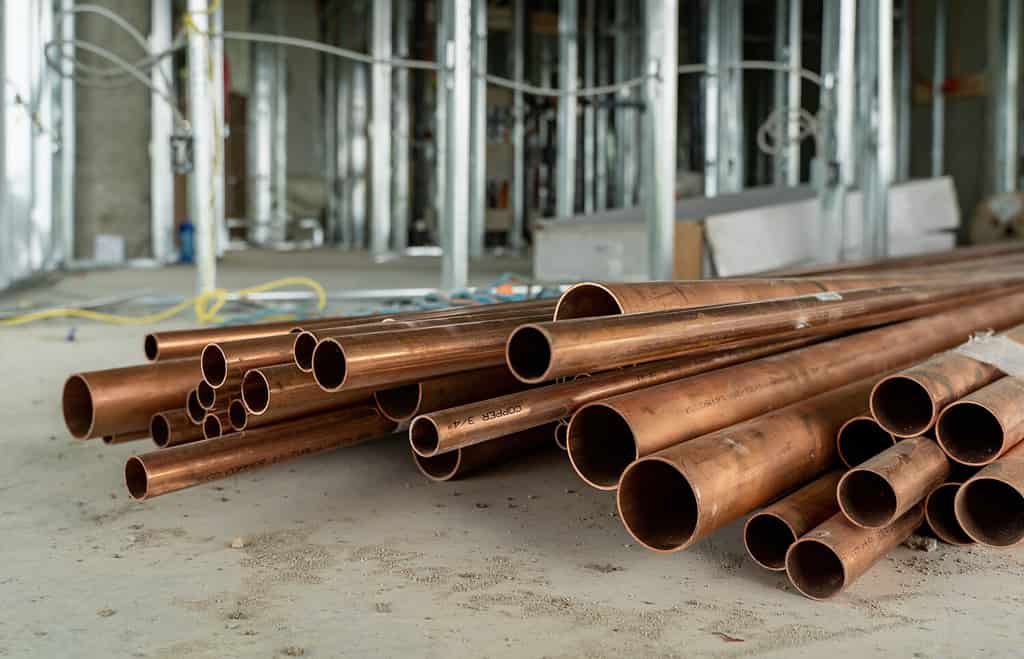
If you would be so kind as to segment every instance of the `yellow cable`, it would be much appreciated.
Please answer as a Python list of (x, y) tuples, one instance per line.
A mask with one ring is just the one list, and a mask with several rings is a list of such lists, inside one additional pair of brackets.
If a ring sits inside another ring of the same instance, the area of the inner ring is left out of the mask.
[[(223, 288), (215, 290), (193, 297), (162, 311), (141, 316), (125, 316), (75, 308), (50, 309), (0, 320), (0, 326), (16, 326), (53, 318), (79, 318), (120, 325), (150, 324), (157, 323), (175, 316), (192, 307), (198, 324), (207, 324), (219, 320), (217, 314), (229, 300), (231, 293)], [(236, 291), (235, 295), (242, 298), (252, 294), (289, 286), (304, 286), (313, 290), (317, 296), (317, 309), (321, 311), (326, 307), (327, 299), (325, 290), (319, 282), (307, 277), (296, 276), (283, 278)]]

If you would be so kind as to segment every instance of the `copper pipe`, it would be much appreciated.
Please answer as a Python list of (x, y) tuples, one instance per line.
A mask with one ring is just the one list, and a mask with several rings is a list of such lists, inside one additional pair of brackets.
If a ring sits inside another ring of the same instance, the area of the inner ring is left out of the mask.
[(151, 437), (158, 448), (165, 448), (193, 442), (203, 439), (203, 426), (193, 423), (184, 409), (174, 409), (154, 414), (151, 420), (150, 429)]
[(203, 420), (202, 429), (204, 439), (213, 439), (218, 438), (227, 433), (230, 429), (230, 418), (228, 409), (219, 409), (207, 413)]
[(956, 517), (966, 534), (980, 544), (996, 547), (1008, 547), (1017, 545), (1024, 541), (1024, 443), (1017, 445), (995, 462), (983, 468), (973, 477), (967, 480), (955, 495), (954, 506)]
[(972, 299), (982, 289), (969, 287), (911, 287), (901, 286), (809, 295), (773, 300), (700, 308), (528, 324), (518, 328), (509, 336), (505, 354), (509, 368), (522, 382), (534, 384), (558, 378), (702, 352), (755, 345), (781, 340), (836, 333), (904, 320), (954, 308)]
[(148, 429), (151, 416), (158, 412), (180, 406), (197, 381), (199, 373), (198, 359), (168, 361), (138, 366), (80, 373), (70, 376), (64, 384), (62, 402), (65, 423), (72, 436), (79, 439), (125, 434)]
[(147, 438), (151, 435), (148, 430), (141, 430), (124, 433), (117, 433), (113, 435), (105, 436), (102, 438), (103, 444), (110, 445), (124, 443)]
[(851, 584), (890, 551), (906, 540), (921, 523), (923, 516), (922, 506), (918, 504), (889, 526), (875, 529), (862, 528), (850, 523), (840, 512), (801, 538), (789, 548), (786, 558), (786, 571), (791, 583), (802, 594), (810, 599), (823, 600), (835, 596)]
[(324, 392), (308, 374), (302, 373), (290, 363), (250, 370), (244, 377), (241, 392), (242, 401), (248, 412), (247, 425), (249, 429), (359, 404), (368, 404), (372, 402), (372, 392), (368, 390), (359, 390), (336, 393)]
[(554, 433), (554, 438), (556, 446), (563, 451), (567, 451), (567, 434), (568, 422), (565, 418), (559, 421), (559, 422), (555, 424)]
[(897, 257), (890, 257), (877, 260), (864, 260), (797, 268), (785, 268), (759, 273), (763, 276), (786, 277), (800, 277), (912, 269), (935, 266), (946, 266), (956, 263), (969, 263), (993, 257), (1012, 256), (1020, 254), (1024, 248), (1013, 240), (1001, 243), (960, 247), (945, 251)]
[(504, 362), (504, 347), (509, 333), (524, 321), (516, 319), (508, 320), (471, 322), (430, 328), (380, 332), (348, 336), (340, 339), (326, 338), (319, 342), (314, 353), (313, 374), (318, 384), (327, 392), (353, 388), (387, 388), (458, 372), (500, 365)]
[(207, 411), (211, 410), (216, 406), (217, 400), (217, 391), (205, 380), (201, 380), (195, 389), (197, 403), (202, 409)]
[[(933, 357), (922, 363), (880, 381), (871, 397), (871, 410), (880, 423), (898, 437), (915, 436), (924, 433), (933, 426), (940, 411), (948, 404), (994, 381), (1003, 375), (997, 368), (952, 351)], [(1005, 337), (1024, 344), (1024, 327), (1017, 327), (1004, 333)]]
[(570, 420), (568, 450), (574, 467), (587, 482), (606, 489), (614, 488), (623, 469), (633, 460), (676, 444), (851, 382), (900, 367), (962, 342), (971, 332), (988, 327), (1002, 328), (1024, 321), (1024, 293), (1016, 293), (978, 304), (964, 306), (957, 310), (855, 334), (781, 354), (616, 396), (580, 408)]
[(505, 365), (447, 375), (376, 392), (374, 396), (378, 408), (384, 416), (397, 422), (407, 421), (418, 415), (522, 390), (524, 386), (508, 370)]
[(920, 502), (936, 487), (945, 481), (950, 472), (950, 463), (933, 439), (926, 437), (916, 437), (904, 440), (846, 473), (838, 485), (837, 494), (840, 508), (845, 516), (854, 524), (868, 528), (886, 527), (912, 507)]
[(966, 534), (956, 517), (954, 508), (955, 496), (963, 483), (947, 481), (933, 489), (925, 499), (924, 508), (926, 521), (935, 536), (948, 544), (963, 546), (974, 544), (974, 540)]
[(198, 386), (188, 392), (184, 409), (188, 418), (194, 425), (201, 426), (206, 413), (206, 409), (202, 405), (199, 400), (198, 391)]
[(1014, 377), (1004, 377), (946, 406), (941, 412), (936, 423), (936, 438), (940, 446), (950, 458), (962, 464), (973, 466), (982, 466), (990, 464), (1024, 439), (1024, 383)]
[(784, 571), (786, 552), (796, 540), (834, 515), (839, 510), (836, 498), (836, 487), (843, 472), (834, 469), (768, 507), (751, 516), (744, 525), (744, 544), (750, 557), (761, 566), (772, 571)]
[(509, 435), (533, 427), (566, 418), (583, 405), (612, 396), (735, 364), (806, 345), (806, 339), (697, 357), (687, 357), (628, 368), (541, 387), (430, 413), (416, 418), (410, 427), (410, 441), (416, 453), (428, 457)]
[(543, 425), (493, 441), (475, 445), (440, 455), (427, 457), (412, 453), (417, 468), (428, 478), (435, 481), (445, 481), (458, 479), (491, 466), (528, 453), (550, 442), (552, 428), (548, 425)]
[(890, 432), (881, 427), (871, 414), (866, 411), (851, 418), (842, 425), (837, 433), (836, 440), (838, 454), (841, 461), (846, 467), (851, 468), (857, 466), (893, 446), (897, 440)]
[(247, 428), (248, 412), (243, 402), (239, 397), (231, 401), (228, 410), (228, 419), (232, 432), (239, 432)]
[(843, 422), (864, 405), (873, 380), (868, 379), (672, 447), (633, 462), (623, 473), (617, 494), (619, 516), (628, 531), (639, 544), (658, 552), (678, 551), (716, 530), (771, 502), (784, 493), (813, 479), (836, 463), (835, 432)]
[(294, 342), (294, 334), (286, 334), (262, 338), (208, 344), (203, 350), (201, 356), (201, 368), (204, 381), (214, 388), (229, 387), (239, 387), (245, 372), (251, 369), (290, 362), (292, 346)]
[(131, 457), (125, 464), (125, 482), (130, 495), (138, 500), (144, 500), (249, 470), (332, 449), (350, 446), (392, 432), (396, 424), (381, 417), (373, 406), (359, 406), (312, 417), (183, 445)]

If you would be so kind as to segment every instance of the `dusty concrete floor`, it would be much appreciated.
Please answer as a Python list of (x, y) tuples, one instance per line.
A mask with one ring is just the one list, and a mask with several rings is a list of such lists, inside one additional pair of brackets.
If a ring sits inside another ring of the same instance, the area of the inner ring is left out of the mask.
[[(1020, 624), (1024, 593), (1024, 552), (941, 547), (930, 554), (901, 547), (832, 603), (813, 603), (793, 593), (782, 576), (758, 570), (744, 557), (737, 524), (683, 553), (661, 557), (636, 547), (615, 517), (612, 496), (585, 488), (555, 451), (459, 483), (428, 483), (416, 471), (400, 438), (301, 460), (142, 503), (130, 501), (121, 484), (123, 461), (146, 442), (111, 447), (69, 440), (60, 417), (59, 392), (66, 373), (139, 362), (142, 328), (79, 324), (75, 342), (66, 341), (67, 323), (49, 323), (0, 332), (4, 360), (0, 494), (0, 657), (250, 657), (254, 656), (577, 657), (703, 656), (862, 657), (870, 654), (905, 657), (1019, 656), (1024, 634)], [(118, 283), (159, 288), (191, 285), (190, 272), (103, 274), (73, 276), (56, 287), (67, 295), (100, 295)], [(413, 286), (424, 274), (415, 270), (386, 277)], [(353, 267), (351, 279), (366, 282), (386, 275)], [(227, 272), (241, 284), (253, 273)]]

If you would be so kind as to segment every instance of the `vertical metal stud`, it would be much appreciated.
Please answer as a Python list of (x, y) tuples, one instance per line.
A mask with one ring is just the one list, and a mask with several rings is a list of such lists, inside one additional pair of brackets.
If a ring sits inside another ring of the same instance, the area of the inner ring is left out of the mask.
[[(273, 96), (274, 100), (273, 123), (273, 182), (274, 214), (273, 243), (283, 243), (287, 238), (289, 215), (287, 200), (287, 179), (288, 175), (287, 160), (288, 95), (287, 88), (288, 73), (287, 56), (287, 48), (283, 45), (274, 45), (274, 57)], [(284, 33), (285, 8), (279, 6), (276, 10), (276, 23), (280, 33)]]
[(788, 185), (795, 186), (800, 184), (800, 169), (799, 112), (802, 107), (801, 91), (802, 83), (800, 72), (802, 65), (802, 0), (788, 0), (788, 42), (786, 62), (789, 68), (787, 75), (786, 130), (785, 162), (786, 172), (785, 180)]
[[(526, 108), (522, 91), (516, 89), (513, 93), (513, 124), (512, 131), (513, 153), (512, 196), (511, 202), (512, 210), (512, 222), (508, 238), (508, 244), (511, 249), (518, 250), (522, 248), (526, 214), (526, 173), (525, 116)], [(525, 64), (525, 31), (526, 23), (525, 8), (526, 0), (512, 0), (512, 77), (518, 82), (524, 82)]]
[(868, 109), (869, 116), (860, 118), (861, 123), (867, 119), (870, 129), (863, 144), (866, 152), (862, 155), (862, 172), (861, 181), (864, 194), (864, 210), (862, 244), (864, 258), (883, 258), (888, 252), (888, 193), (895, 171), (895, 121), (893, 53), (893, 0), (879, 0), (866, 3), (860, 35), (863, 39), (860, 77), (869, 87), (871, 103)]
[(559, 40), (559, 86), (564, 95), (558, 99), (558, 140), (556, 172), (557, 181), (556, 200), (556, 216), (563, 218), (571, 216), (575, 209), (576, 156), (577, 140), (577, 100), (574, 94), (578, 87), (578, 53), (577, 49), (578, 11), (578, 0), (559, 0), (559, 16), (558, 20)]
[(707, 3), (705, 61), (708, 73), (703, 77), (704, 89), (704, 195), (710, 197), (718, 195), (720, 190), (720, 171), (719, 160), (721, 156), (719, 121), (719, 110), (723, 73), (719, 43), (722, 36), (722, 2), (712, 1)]
[[(75, 143), (76, 139), (75, 124), (76, 117), (75, 82), (70, 76), (75, 66), (68, 60), (61, 64), (66, 77), (62, 77), (59, 82), (60, 110), (60, 182), (59, 203), (57, 208), (61, 245), (60, 254), (65, 264), (74, 261), (75, 224)], [(71, 10), (74, 5), (74, 0), (60, 0), (60, 7), (63, 13), (61, 24), (57, 26), (62, 40), (69, 41), (75, 39), (75, 17)], [(164, 145), (165, 163), (168, 173), (166, 186), (173, 193), (173, 181), (170, 175), (169, 131)], [(170, 108), (162, 100), (154, 102), (154, 106), (158, 103), (164, 108), (169, 124), (173, 118)], [(74, 46), (65, 46), (64, 55), (71, 57), (74, 53)], [(170, 215), (173, 219), (173, 194), (171, 196), (172, 211)], [(168, 42), (170, 37), (168, 30)]]
[[(218, 36), (210, 39), (210, 64), (211, 90), (213, 113), (213, 145), (214, 149), (213, 166), (213, 205), (216, 252), (218, 257), (223, 256), (228, 240), (228, 234), (225, 216), (225, 140), (226, 136), (225, 113), (224, 45), (223, 38)], [(212, 9), (210, 17), (212, 34), (219, 35), (223, 32), (223, 3), (218, 3)]]
[[(595, 132), (594, 136), (595, 148), (594, 185), (595, 189), (594, 198), (595, 210), (602, 211), (608, 207), (608, 164), (609, 102), (615, 98), (611, 96), (604, 96), (594, 100), (597, 104), (595, 111)], [(597, 61), (596, 62), (598, 84), (605, 85), (611, 82), (612, 49), (608, 47), (605, 26), (609, 23), (610, 14), (608, 10), (612, 5), (605, 3), (599, 4), (600, 11), (597, 16), (594, 34)]]
[(1019, 0), (997, 0), (993, 9), (995, 17), (993, 26), (996, 32), (993, 47), (997, 55), (993, 66), (996, 72), (993, 99), (995, 110), (994, 150), (996, 158), (994, 192), (1009, 192), (1017, 189), (1019, 146), (1019, 89), (1020, 25), (1021, 13)]
[(674, 259), (676, 149), (678, 41), (678, 0), (661, 0), (648, 3), (646, 19), (647, 53), (652, 75), (645, 85), (649, 118), (645, 123), (649, 179), (645, 208), (647, 220), (649, 274), (651, 279), (672, 279)]
[[(617, 198), (616, 205), (620, 207), (632, 207), (636, 201), (637, 150), (636, 146), (637, 122), (637, 110), (630, 105), (635, 101), (635, 95), (632, 89), (625, 88), (618, 91), (616, 97), (615, 124), (617, 157), (616, 184)], [(614, 63), (616, 80), (623, 80), (636, 75), (632, 68), (633, 22), (635, 18), (635, 6), (628, 0), (616, 0), (615, 7)]]
[(369, 112), (367, 93), (367, 64), (355, 63), (350, 67), (349, 108), (349, 133), (350, 144), (349, 153), (349, 199), (351, 203), (351, 210), (353, 245), (355, 249), (364, 249), (367, 245), (367, 164), (368, 152), (366, 131)]
[(946, 51), (948, 0), (935, 0), (935, 31), (934, 54), (932, 85), (932, 135), (931, 168), (932, 176), (937, 177), (943, 175), (945, 168), (944, 164), (945, 128), (945, 100), (944, 87), (946, 76)]
[(190, 216), (195, 227), (196, 293), (206, 293), (216, 289), (216, 248), (213, 183), (214, 173), (214, 141), (213, 100), (211, 96), (211, 80), (207, 73), (210, 62), (210, 40), (208, 36), (210, 27), (208, 0), (188, 0), (187, 9), (190, 13), (194, 28), (187, 31), (189, 110), (189, 121), (192, 127), (194, 163), (189, 182), (190, 202)]
[[(370, 98), (371, 116), (370, 120), (371, 168), (370, 182), (371, 188), (371, 210), (370, 253), (375, 256), (380, 256), (388, 252), (390, 244), (391, 221), (391, 123), (392, 103), (391, 68), (390, 64), (378, 61), (372, 65), (372, 88)], [(392, 0), (377, 0), (371, 4), (372, 36), (371, 51), (377, 60), (386, 60), (392, 57)]]
[[(469, 253), (472, 258), (483, 256), (486, 228), (487, 196), (486, 192), (487, 110), (487, 83), (481, 75), (474, 75), (471, 81), (469, 159)], [(472, 0), (472, 39), (471, 54), (473, 71), (479, 73), (487, 70), (487, 0)]]
[(466, 183), (469, 176), (469, 146), (465, 128), (470, 116), (471, 58), (471, 0), (443, 0), (445, 7), (442, 27), (445, 36), (442, 62), (446, 70), (444, 91), (447, 123), (445, 134), (445, 196), (442, 237), (442, 262), (441, 285), (445, 290), (464, 288), (468, 280), (468, 221), (469, 201)]
[[(588, 214), (593, 213), (595, 206), (595, 113), (594, 102), (600, 102), (600, 98), (590, 98), (583, 108), (583, 184), (581, 192), (583, 212)], [(595, 0), (584, 0), (584, 8), (582, 42), (583, 54), (583, 87), (594, 87), (596, 79), (596, 13)]]
[(900, 0), (898, 17), (899, 34), (894, 54), (896, 61), (896, 95), (895, 108), (896, 118), (895, 167), (894, 178), (899, 181), (908, 180), (910, 176), (910, 155), (911, 129), (910, 125), (911, 101), (911, 43), (910, 18), (911, 4), (910, 0)]
[[(394, 91), (392, 123), (392, 246), (398, 253), (403, 251), (407, 248), (410, 214), (410, 148), (411, 144), (410, 81), (410, 70), (399, 66), (392, 71)], [(397, 58), (410, 58), (410, 40), (412, 0), (393, 0), (395, 13), (395, 32), (394, 53)]]

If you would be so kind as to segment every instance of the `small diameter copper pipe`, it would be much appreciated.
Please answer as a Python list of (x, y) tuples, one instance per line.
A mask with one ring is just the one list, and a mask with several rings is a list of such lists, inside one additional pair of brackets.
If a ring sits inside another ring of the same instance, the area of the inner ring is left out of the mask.
[(226, 408), (208, 412), (203, 421), (202, 430), (204, 439), (213, 439), (218, 438), (230, 431), (230, 421), (229, 412)]
[(837, 433), (836, 439), (838, 455), (842, 463), (849, 468), (855, 467), (895, 445), (897, 440), (893, 434), (883, 428), (867, 411), (853, 417), (843, 424)]
[(228, 410), (228, 418), (231, 429), (235, 432), (239, 432), (243, 430), (247, 427), (248, 415), (247, 409), (241, 399), (237, 398), (231, 401)]
[(1024, 444), (1019, 444), (997, 461), (983, 468), (973, 477), (967, 480), (955, 495), (954, 506), (956, 517), (966, 534), (980, 544), (996, 547), (1008, 547), (1017, 545), (1024, 541)]
[(198, 359), (168, 361), (138, 366), (80, 373), (70, 376), (64, 384), (62, 400), (65, 423), (72, 436), (81, 439), (131, 433), (148, 429), (151, 416), (158, 412), (180, 406), (199, 377)]
[(865, 380), (673, 447), (633, 462), (624, 472), (616, 494), (619, 515), (627, 530), (641, 545), (658, 552), (678, 551), (718, 529), (771, 502), (783, 494), (815, 478), (836, 464), (835, 431), (852, 413), (863, 407), (873, 381)]
[(778, 269), (762, 274), (766, 276), (789, 277), (816, 275), (829, 275), (871, 272), (928, 267), (941, 267), (956, 263), (964, 263), (981, 262), (992, 257), (1015, 256), (1024, 251), (1024, 247), (1011, 241), (1003, 243), (959, 247), (944, 251), (899, 257), (891, 257), (873, 260), (850, 261), (835, 264), (819, 265), (807, 267)]
[(417, 468), (428, 478), (435, 481), (445, 481), (458, 479), (491, 466), (531, 452), (542, 446), (549, 445), (552, 429), (550, 425), (543, 425), (493, 441), (475, 445), (454, 451), (431, 457), (424, 457), (413, 452), (412, 455)]
[(201, 355), (201, 368), (204, 381), (214, 388), (229, 387), (239, 387), (246, 371), (254, 368), (290, 362), (292, 348), (295, 334), (285, 334), (271, 337), (216, 343), (211, 343), (204, 348)]
[(836, 333), (899, 321), (947, 310), (966, 301), (965, 295), (972, 290), (965, 287), (927, 287), (922, 286), (866, 289), (835, 293), (820, 293), (783, 299), (688, 309), (528, 324), (516, 329), (509, 337), (505, 352), (508, 366), (521, 381), (533, 384), (558, 378), (691, 354), (767, 343), (773, 341)]
[(563, 451), (567, 451), (567, 437), (568, 421), (564, 419), (555, 424), (553, 433), (556, 446)]
[(108, 436), (104, 436), (102, 440), (104, 444), (109, 445), (124, 443), (144, 439), (150, 436), (150, 432), (147, 430), (143, 430), (139, 431), (134, 431), (126, 433), (120, 433)]
[(568, 432), (568, 450), (575, 469), (587, 482), (606, 489), (614, 489), (623, 470), (631, 461), (668, 447), (872, 375), (885, 373), (962, 342), (975, 330), (991, 327), (1002, 328), (1024, 320), (1024, 294), (1016, 293), (974, 305), (966, 305), (957, 310), (858, 333), (700, 375), (611, 397), (582, 407), (573, 415)]
[[(979, 362), (969, 357), (950, 351), (931, 358), (926, 361), (880, 381), (871, 397), (871, 410), (876, 419), (886, 428), (899, 437), (915, 436), (924, 433), (932, 427), (940, 411), (948, 404), (994, 381), (1004, 374), (995, 367)], [(1003, 334), (1012, 340), (1024, 343), (1024, 327), (1017, 327)]]
[(522, 390), (525, 386), (515, 378), (503, 364), (495, 367), (447, 375), (376, 392), (374, 396), (378, 408), (384, 416), (397, 422), (407, 421), (418, 415)]
[(744, 526), (744, 543), (749, 556), (761, 566), (772, 571), (784, 571), (786, 552), (796, 540), (834, 515), (839, 510), (836, 498), (836, 487), (842, 474), (840, 470), (833, 470), (750, 517)]
[(959, 463), (972, 466), (984, 466), (992, 463), (1024, 439), (1024, 383), (1012, 377), (1004, 377), (946, 406), (939, 415), (936, 425), (936, 438), (940, 446), (950, 458)]
[(424, 457), (429, 457), (513, 434), (529, 428), (565, 419), (582, 405), (623, 393), (693, 375), (806, 345), (807, 339), (760, 347), (729, 351), (707, 356), (679, 358), (600, 374), (536, 388), (417, 416), (410, 427), (410, 441), (415, 452)]
[(198, 390), (198, 386), (190, 390), (187, 395), (184, 409), (188, 418), (194, 425), (201, 426), (207, 411), (202, 405), (199, 400)]
[(923, 518), (922, 505), (916, 505), (889, 526), (873, 529), (856, 526), (839, 513), (805, 535), (791, 546), (786, 555), (786, 571), (791, 583), (802, 594), (810, 599), (821, 600), (828, 599), (840, 593), (888, 553), (907, 539), (921, 523)]
[(217, 390), (205, 380), (201, 380), (195, 389), (196, 397), (199, 406), (204, 410), (208, 411), (215, 408), (217, 400)]
[(371, 406), (360, 406), (289, 422), (160, 450), (131, 457), (125, 464), (125, 482), (130, 495), (138, 500), (144, 500), (249, 470), (324, 451), (353, 445), (369, 439), (381, 437), (393, 431), (396, 424), (384, 418)]
[(960, 546), (974, 544), (974, 540), (968, 536), (956, 518), (954, 504), (956, 494), (963, 483), (957, 482), (946, 482), (933, 489), (925, 499), (924, 507), (926, 522), (936, 537), (949, 544)]
[(302, 373), (290, 363), (250, 370), (244, 377), (241, 392), (242, 400), (248, 413), (246, 422), (249, 429), (356, 405), (372, 404), (372, 391), (360, 390), (332, 393), (323, 391), (308, 374)]
[(340, 339), (328, 338), (319, 341), (314, 353), (313, 374), (318, 384), (326, 391), (361, 388), (387, 388), (453, 373), (500, 365), (504, 362), (504, 348), (508, 333), (526, 321), (514, 319), (471, 322), (430, 328), (380, 332), (348, 336)]
[(174, 409), (158, 413), (152, 417), (150, 427), (150, 435), (158, 448), (165, 448), (189, 443), (203, 439), (203, 426), (193, 423), (184, 409)]
[(837, 493), (840, 509), (852, 523), (868, 528), (879, 528), (887, 526), (916, 504), (920, 502), (936, 487), (945, 481), (950, 472), (950, 463), (935, 441), (927, 437), (917, 437), (904, 440), (846, 473), (839, 484)]

